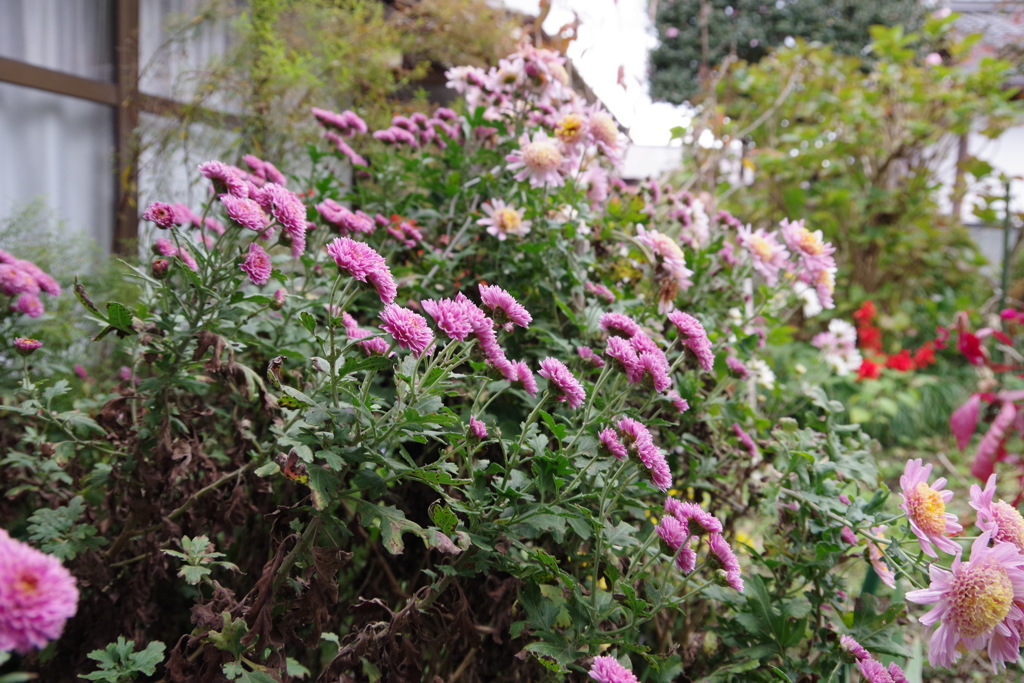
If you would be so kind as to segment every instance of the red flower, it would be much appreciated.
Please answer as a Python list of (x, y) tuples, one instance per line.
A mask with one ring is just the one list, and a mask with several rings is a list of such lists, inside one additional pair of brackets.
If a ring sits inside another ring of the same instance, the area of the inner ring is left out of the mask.
[(858, 372), (858, 381), (866, 379), (876, 379), (880, 377), (881, 371), (881, 365), (867, 359), (863, 359)]
[(981, 344), (981, 340), (977, 336), (970, 332), (960, 331), (958, 337), (957, 347), (960, 352), (971, 364), (978, 365), (984, 364), (985, 360), (985, 354)]
[(935, 354), (933, 342), (925, 342), (915, 353), (913, 357), (913, 362), (917, 368), (923, 368), (935, 363)]
[(884, 366), (901, 372), (913, 370), (915, 367), (914, 361), (910, 356), (909, 350), (903, 348), (899, 353), (889, 356)]
[(883, 354), (881, 340), (881, 331), (876, 327), (867, 325), (858, 328), (858, 345), (862, 350), (871, 351), (879, 354)]
[(937, 325), (936, 328), (936, 332), (935, 347), (940, 350), (947, 348), (947, 342), (951, 334), (951, 330)]
[(857, 311), (852, 314), (853, 318), (857, 321), (858, 326), (867, 326), (874, 318), (877, 314), (876, 308), (872, 301), (868, 300)]

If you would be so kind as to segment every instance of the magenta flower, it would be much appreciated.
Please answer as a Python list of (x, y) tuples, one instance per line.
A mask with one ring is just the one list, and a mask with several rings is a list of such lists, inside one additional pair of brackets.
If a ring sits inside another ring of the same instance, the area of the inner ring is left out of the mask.
[(474, 417), (470, 417), (470, 430), (474, 437), (481, 440), (484, 440), (488, 438), (488, 434), (486, 426), (482, 421), (478, 420)]
[(42, 648), (50, 641), (59, 638), (67, 620), (75, 614), (79, 595), (74, 578), (56, 558), (13, 539), (0, 528), (0, 651), (14, 651), (26, 653), (35, 648)]
[(361, 282), (368, 282), (375, 287), (382, 301), (388, 304), (393, 302), (397, 294), (397, 288), (392, 275), (383, 257), (367, 244), (343, 237), (334, 240), (326, 246), (327, 252), (335, 261), (339, 268)]
[(369, 164), (365, 157), (359, 154), (339, 135), (331, 131), (326, 131), (324, 137), (329, 141), (334, 144), (338, 152), (347, 157), (353, 166), (368, 167)]
[(751, 458), (755, 459), (760, 456), (759, 449), (751, 436), (736, 423), (733, 423), (732, 428), (734, 433), (747, 451)]
[(20, 294), (31, 294), (35, 295), (40, 293), (41, 288), (37, 280), (28, 272), (23, 269), (11, 264), (0, 264), (0, 293), (9, 296), (14, 296)]
[(412, 311), (389, 302), (380, 314), (383, 323), (380, 328), (392, 335), (400, 347), (409, 349), (418, 357), (423, 355), (431, 347), (434, 337), (426, 319)]
[(631, 338), (640, 332), (640, 326), (631, 318), (625, 314), (617, 313), (604, 313), (599, 320), (599, 327), (610, 335), (614, 335)]
[(630, 383), (638, 383), (643, 374), (643, 370), (636, 352), (632, 345), (625, 338), (614, 336), (608, 339), (605, 352), (625, 373)]
[(178, 224), (177, 219), (178, 217), (174, 209), (171, 205), (161, 202), (152, 202), (145, 210), (142, 215), (142, 219), (152, 222), (161, 228), (166, 229), (170, 228)]
[(922, 459), (915, 459), (907, 462), (904, 473), (900, 479), (902, 501), (899, 507), (907, 514), (912, 529), (918, 539), (923, 552), (930, 557), (937, 557), (933, 543), (945, 552), (952, 554), (958, 553), (961, 549), (949, 536), (963, 530), (955, 515), (946, 512), (945, 504), (952, 499), (953, 493), (948, 490), (941, 490), (946, 482), (946, 478), (940, 478), (930, 485), (926, 482), (932, 470), (932, 464), (922, 466)]
[(565, 182), (564, 172), (567, 161), (560, 148), (556, 139), (550, 138), (542, 131), (536, 131), (531, 140), (527, 133), (522, 135), (519, 141), (521, 148), (506, 156), (506, 160), (510, 162), (508, 169), (516, 172), (515, 179), (519, 181), (529, 180), (531, 187), (561, 187)]
[(726, 364), (730, 371), (734, 373), (739, 379), (745, 379), (749, 377), (750, 371), (743, 362), (734, 356), (728, 356), (726, 359)]
[(583, 285), (586, 292), (603, 299), (608, 303), (613, 303), (616, 297), (612, 291), (602, 284), (596, 284), (588, 281)]
[(305, 252), (307, 222), (305, 206), (296, 194), (275, 183), (267, 183), (257, 193), (255, 199), (263, 210), (271, 214), (284, 229), (285, 233), (291, 241), (293, 258), (297, 258)]
[(460, 341), (464, 341), (474, 329), (469, 315), (470, 311), (462, 302), (450, 299), (432, 300), (421, 300), (421, 305), (424, 311), (433, 318), (438, 328), (450, 338)]
[(10, 310), (26, 315), (31, 318), (38, 318), (44, 313), (45, 309), (40, 299), (36, 295), (26, 293), (18, 296), (10, 306)]
[(857, 661), (857, 668), (867, 683), (894, 683), (893, 678), (883, 664), (872, 658)]
[(493, 318), (497, 324), (503, 324), (506, 331), (511, 331), (513, 324), (527, 329), (532, 319), (530, 313), (513, 297), (505, 290), (497, 286), (480, 284), (479, 289), (482, 305), (491, 310)]
[(243, 161), (253, 169), (253, 174), (261, 180), (273, 183), (282, 186), (287, 185), (287, 180), (283, 174), (271, 163), (260, 159), (252, 154), (248, 154), (243, 157)]
[(524, 389), (528, 395), (532, 397), (536, 396), (538, 390), (535, 378), (533, 372), (524, 361), (517, 361), (513, 363), (517, 376), (516, 381), (522, 384)]
[(991, 532), (994, 543), (1005, 542), (1011, 543), (1024, 553), (1024, 518), (1016, 508), (1002, 500), (993, 503), (996, 487), (996, 474), (992, 473), (989, 478), (983, 491), (977, 484), (970, 486), (970, 504), (977, 512), (977, 525), (983, 531)]
[(602, 447), (609, 451), (612, 456), (621, 461), (625, 461), (628, 457), (628, 453), (625, 447), (621, 442), (615, 430), (611, 428), (606, 428), (599, 433), (599, 440)]
[(681, 311), (675, 310), (668, 314), (668, 318), (675, 326), (679, 334), (678, 339), (688, 347), (697, 358), (699, 364), (705, 371), (710, 372), (714, 363), (714, 354), (712, 350), (711, 343), (703, 326), (695, 317)]
[(353, 317), (346, 312), (341, 312), (341, 319), (346, 331), (346, 336), (354, 341), (360, 340), (359, 345), (367, 355), (385, 355), (388, 351), (389, 345), (385, 340), (379, 337), (366, 338), (372, 333), (367, 330), (361, 328)]
[(936, 605), (918, 620), (927, 626), (940, 623), (930, 640), (929, 661), (933, 666), (951, 667), (960, 657), (962, 652), (986, 648), (994, 671), (1001, 665), (1017, 659), (1021, 642), (1021, 623), (1024, 619), (1024, 555), (1011, 543), (1001, 542), (990, 548), (991, 532), (985, 531), (972, 544), (970, 560), (964, 563), (958, 552), (949, 572), (932, 564), (929, 569), (932, 584), (927, 588), (908, 592), (905, 597), (911, 602)]
[(549, 357), (541, 361), (539, 374), (549, 380), (549, 385), (559, 392), (558, 401), (567, 401), (570, 408), (575, 409), (582, 405), (586, 395), (582, 386), (562, 362), (554, 358)]
[(15, 338), (13, 344), (16, 350), (20, 355), (27, 356), (31, 354), (38, 349), (42, 347), (42, 342), (29, 338)]
[(863, 660), (870, 659), (871, 657), (870, 653), (864, 648), (853, 638), (847, 635), (842, 635), (840, 638), (840, 644), (841, 648), (852, 655), (856, 660)]
[(655, 527), (655, 531), (666, 544), (675, 556), (675, 563), (680, 570), (687, 574), (695, 570), (696, 564), (696, 553), (690, 545), (689, 540), (692, 536), (686, 521), (682, 521), (672, 516), (668, 516), (661, 519)]
[(641, 378), (646, 377), (650, 377), (650, 383), (656, 392), (664, 392), (673, 384), (669, 375), (669, 365), (665, 356), (660, 350), (655, 352), (645, 351), (638, 354), (638, 361), (641, 374)]
[(603, 368), (605, 365), (605, 361), (593, 351), (590, 347), (584, 346), (577, 346), (577, 352), (580, 358), (586, 362), (598, 368)]
[(249, 185), (244, 178), (246, 174), (238, 168), (219, 161), (209, 161), (198, 166), (201, 174), (212, 181), (216, 193), (221, 194), (226, 193), (239, 198), (249, 198)]
[(599, 656), (594, 658), (593, 663), (589, 672), (589, 677), (600, 683), (639, 683), (638, 679), (630, 670), (624, 667), (614, 658), (610, 656)]
[(719, 519), (693, 502), (683, 502), (671, 497), (665, 499), (664, 510), (680, 521), (688, 524), (690, 520), (694, 521), (703, 529), (708, 532), (721, 533), (724, 529)]
[(741, 593), (745, 590), (738, 561), (729, 544), (721, 534), (716, 532), (709, 533), (708, 542), (711, 552), (719, 561), (725, 571), (726, 582), (733, 588)]
[(676, 391), (672, 391), (667, 394), (669, 399), (680, 414), (687, 412), (690, 407), (688, 401), (682, 397)]
[(648, 429), (641, 423), (631, 418), (622, 418), (617, 425), (620, 432), (625, 438), (627, 449), (630, 453), (635, 454), (649, 472), (654, 485), (662, 491), (668, 490), (672, 483), (671, 473), (666, 460), (660, 449), (654, 444), (653, 439)]
[(258, 286), (266, 284), (270, 277), (272, 272), (272, 266), (269, 254), (259, 245), (254, 242), (249, 245), (249, 252), (244, 261), (240, 267), (248, 276), (252, 283)]
[[(219, 198), (223, 205), (229, 218), (240, 225), (254, 231), (262, 233), (270, 224), (270, 219), (258, 203), (254, 200), (247, 197), (239, 197), (232, 194), (223, 194)], [(274, 232), (270, 230), (263, 234), (269, 237)]]

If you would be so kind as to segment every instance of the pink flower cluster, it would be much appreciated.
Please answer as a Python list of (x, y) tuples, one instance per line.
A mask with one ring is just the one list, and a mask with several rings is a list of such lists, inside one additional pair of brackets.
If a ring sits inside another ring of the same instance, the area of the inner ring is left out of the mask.
[(602, 446), (618, 459), (624, 461), (631, 455), (636, 457), (650, 473), (652, 484), (662, 491), (667, 491), (672, 482), (671, 472), (662, 451), (654, 444), (652, 436), (646, 426), (631, 418), (623, 418), (616, 425), (617, 431), (609, 427), (600, 432), (599, 437)]
[(549, 387), (555, 390), (559, 401), (567, 402), (569, 407), (573, 409), (579, 408), (583, 403), (586, 397), (585, 391), (580, 383), (562, 362), (554, 358), (549, 357), (541, 361), (540, 365), (541, 369), (537, 374), (549, 380)]
[(252, 173), (249, 177), (249, 181), (258, 186), (262, 186), (266, 182), (270, 182), (282, 186), (287, 186), (287, 178), (271, 163), (263, 160), (251, 154), (248, 154), (243, 157), (243, 161), (252, 169)]
[(676, 328), (679, 335), (678, 340), (687, 346), (695, 355), (701, 368), (707, 372), (712, 370), (714, 363), (714, 355), (709, 338), (702, 324), (692, 315), (677, 310), (669, 313), (668, 318)]
[(691, 540), (703, 533), (708, 533), (707, 541), (710, 553), (709, 557), (714, 557), (725, 573), (725, 580), (733, 588), (740, 592), (745, 590), (738, 561), (729, 544), (722, 535), (723, 527), (719, 520), (695, 503), (679, 501), (669, 496), (665, 502), (664, 508), (668, 514), (660, 520), (655, 529), (658, 534), (675, 555), (676, 565), (686, 574), (695, 570), (697, 557), (696, 550), (691, 544)]
[(599, 683), (639, 683), (637, 677), (628, 669), (620, 664), (614, 657), (608, 656), (598, 656), (594, 658), (589, 674), (589, 677)]
[(249, 245), (249, 252), (240, 267), (248, 276), (251, 282), (257, 286), (261, 286), (267, 283), (272, 273), (272, 266), (269, 254), (259, 245), (254, 242)]
[(840, 647), (852, 656), (857, 663), (858, 669), (868, 683), (908, 683), (902, 668), (891, 662), (888, 668), (873, 658), (871, 654), (853, 638), (844, 634), (840, 639)]
[(383, 355), (387, 353), (388, 349), (388, 344), (384, 339), (377, 337), (365, 338), (370, 336), (371, 332), (360, 327), (357, 322), (351, 315), (346, 312), (342, 312), (340, 316), (348, 338), (355, 341), (359, 339), (359, 345), (367, 355)]
[(76, 613), (79, 595), (74, 578), (56, 558), (11, 538), (6, 531), (0, 528), (0, 652), (13, 650), (22, 653), (45, 647), (47, 643), (60, 637), (66, 621)]
[(413, 248), (422, 243), (424, 238), (422, 233), (414, 220), (410, 219), (405, 219), (397, 215), (393, 215), (390, 221), (382, 215), (378, 214), (375, 218), (377, 224), (382, 225), (390, 236), (407, 248)]
[(56, 280), (32, 262), (17, 258), (5, 251), (0, 250), (0, 294), (11, 298), (9, 310), (35, 318), (41, 317), (45, 309), (40, 297), (42, 293), (55, 297), (60, 295), (61, 289)]
[(156, 240), (151, 248), (154, 254), (170, 258), (178, 258), (189, 268), (194, 271), (198, 271), (198, 265), (194, 258), (188, 250), (183, 247), (179, 247), (170, 240), (162, 237)]
[(324, 136), (334, 144), (339, 153), (348, 158), (353, 166), (368, 167), (368, 162), (351, 148), (344, 139), (368, 132), (368, 127), (364, 120), (352, 111), (347, 110), (339, 114), (334, 112), (313, 107), (311, 111), (319, 123), (326, 129)]
[(344, 237), (338, 237), (326, 246), (326, 251), (335, 261), (339, 268), (361, 282), (367, 282), (375, 288), (382, 302), (389, 304), (393, 302), (397, 294), (397, 286), (384, 258), (369, 245)]
[(339, 228), (343, 235), (353, 232), (367, 234), (372, 234), (376, 229), (375, 220), (363, 212), (358, 210), (354, 212), (330, 198), (326, 198), (315, 207), (319, 214), (328, 222)]
[(647, 334), (643, 332), (638, 324), (628, 316), (618, 313), (606, 313), (600, 318), (599, 326), (611, 336), (607, 339), (605, 352), (626, 373), (627, 379), (631, 384), (638, 384), (647, 380), (652, 388), (659, 393), (666, 391), (672, 386), (668, 361), (663, 351)]
[(444, 138), (438, 135), (439, 132), (449, 139), (458, 140), (461, 135), (461, 128), (453, 122), (452, 111), (446, 108), (437, 109), (433, 117), (429, 117), (419, 111), (408, 117), (400, 115), (393, 116), (391, 126), (385, 129), (375, 131), (372, 136), (376, 139), (389, 144), (398, 144), (416, 148), (424, 147), (432, 143), (443, 149), (447, 146)]
[(418, 358), (432, 349), (434, 336), (425, 318), (410, 310), (392, 303), (387, 303), (379, 316), (383, 322), (379, 327), (391, 335), (400, 347), (410, 349)]
[[(771, 287), (776, 285), (781, 272), (788, 273), (813, 288), (822, 307), (834, 308), (833, 296), (835, 284), (836, 263), (834, 257), (835, 247), (824, 241), (821, 231), (811, 231), (806, 228), (803, 220), (791, 221), (784, 218), (778, 231), (769, 232), (762, 228), (754, 230), (748, 227), (740, 227), (738, 233), (738, 243), (746, 249), (753, 267)], [(779, 244), (780, 235), (785, 245)]]

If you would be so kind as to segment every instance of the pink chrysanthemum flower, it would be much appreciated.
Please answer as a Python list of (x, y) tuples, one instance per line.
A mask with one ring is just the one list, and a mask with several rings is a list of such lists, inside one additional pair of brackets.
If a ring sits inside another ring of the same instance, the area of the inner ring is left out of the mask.
[(722, 533), (723, 529), (721, 521), (712, 514), (704, 510), (698, 504), (691, 502), (684, 502), (670, 497), (665, 499), (664, 510), (682, 522), (696, 521), (701, 528), (708, 532)]
[(397, 287), (384, 258), (369, 245), (340, 236), (326, 246), (327, 252), (335, 261), (339, 268), (361, 282), (367, 282), (374, 286), (383, 303), (389, 304), (393, 302), (397, 294)]
[(977, 484), (970, 486), (970, 504), (977, 512), (977, 525), (983, 531), (991, 532), (994, 543), (1007, 542), (1011, 543), (1024, 553), (1024, 518), (1016, 508), (1002, 500), (993, 502), (996, 491), (996, 474), (992, 473), (989, 478), (983, 491)]
[(755, 271), (763, 277), (769, 286), (777, 285), (779, 270), (784, 270), (787, 264), (788, 252), (783, 244), (779, 244), (775, 233), (767, 233), (762, 227), (753, 232), (749, 227), (741, 227), (738, 232), (738, 241), (751, 255), (751, 261)]
[(522, 384), (524, 389), (530, 397), (536, 396), (538, 390), (533, 371), (529, 367), (524, 361), (517, 361), (512, 363), (517, 375), (516, 381)]
[(621, 461), (625, 461), (628, 457), (628, 453), (625, 446), (621, 442), (615, 430), (611, 428), (606, 428), (599, 433), (599, 439), (600, 443), (612, 456)]
[(341, 312), (340, 316), (346, 331), (346, 335), (349, 339), (356, 340), (360, 340), (359, 345), (367, 355), (385, 355), (388, 351), (388, 343), (383, 339), (379, 337), (370, 337), (371, 332), (360, 327), (357, 322), (351, 315), (346, 312)]
[(463, 303), (452, 299), (430, 300), (421, 300), (421, 305), (424, 311), (433, 318), (438, 328), (450, 338), (460, 341), (464, 341), (474, 329), (469, 316), (469, 312)]
[(584, 346), (577, 346), (577, 352), (579, 357), (588, 363), (598, 368), (603, 368), (605, 365), (605, 361), (593, 351), (590, 347)]
[(42, 342), (29, 338), (15, 338), (13, 344), (17, 352), (21, 355), (25, 356), (29, 355), (43, 346)]
[(894, 683), (893, 679), (883, 664), (872, 658), (857, 661), (857, 668), (867, 683)]
[(840, 531), (840, 538), (846, 543), (851, 546), (855, 546), (859, 543), (856, 535), (849, 526), (843, 526)]
[(688, 401), (675, 391), (668, 392), (668, 398), (679, 413), (682, 414), (688, 411), (690, 407)]
[(900, 479), (902, 501), (899, 507), (907, 514), (912, 530), (918, 538), (923, 552), (930, 557), (937, 557), (933, 544), (945, 552), (952, 554), (959, 552), (960, 548), (949, 536), (960, 532), (963, 528), (957, 521), (957, 516), (946, 512), (945, 506), (953, 497), (952, 491), (942, 489), (946, 482), (946, 478), (940, 478), (930, 485), (926, 482), (932, 470), (932, 464), (924, 466), (921, 459), (907, 461), (904, 473)]
[[(59, 296), (61, 292), (60, 286), (54, 278), (45, 272), (33, 262), (20, 259), (13, 259), (10, 264), (14, 267), (21, 270), (33, 279), (40, 290), (52, 296)], [(31, 291), (28, 293), (38, 293), (38, 291)]]
[(627, 451), (635, 454), (649, 472), (654, 485), (662, 491), (668, 490), (672, 483), (671, 473), (666, 460), (660, 449), (654, 444), (652, 436), (646, 426), (631, 418), (622, 418), (617, 425), (619, 430), (626, 438)]
[(675, 563), (680, 570), (688, 574), (696, 568), (696, 553), (688, 542), (692, 535), (686, 522), (671, 516), (667, 516), (661, 519), (655, 528), (656, 532), (675, 555)]
[(605, 352), (610, 358), (616, 362), (625, 373), (629, 382), (634, 383), (639, 382), (643, 373), (637, 353), (629, 341), (621, 337), (613, 336), (608, 339)]
[(737, 423), (733, 423), (732, 428), (734, 433), (747, 451), (751, 458), (756, 459), (760, 457), (759, 449), (751, 436)]
[[(881, 549), (875, 541), (868, 540), (867, 543), (869, 561), (875, 572), (883, 583), (890, 588), (895, 589), (896, 585), (895, 576), (894, 572), (890, 569), (886, 563)], [(871, 527), (871, 531), (874, 536), (883, 537), (886, 530), (885, 526)]]
[(243, 157), (243, 161), (253, 169), (253, 174), (262, 180), (282, 186), (287, 185), (287, 178), (270, 162), (265, 161), (251, 154), (248, 154)]
[(264, 285), (270, 278), (272, 271), (272, 266), (269, 254), (260, 246), (254, 242), (250, 244), (248, 253), (244, 261), (239, 267), (248, 275), (251, 282), (258, 286)]
[(249, 185), (244, 179), (244, 172), (237, 168), (219, 161), (210, 161), (199, 165), (199, 170), (202, 175), (213, 182), (214, 191), (219, 194), (226, 193), (239, 198), (249, 198)]
[(260, 189), (255, 198), (262, 208), (273, 216), (284, 229), (285, 233), (291, 241), (293, 258), (297, 258), (304, 253), (306, 242), (306, 231), (307, 227), (305, 206), (296, 194), (275, 183), (268, 183)]
[(74, 578), (56, 558), (13, 539), (0, 528), (0, 651), (14, 651), (26, 653), (33, 649), (42, 648), (50, 641), (59, 638), (67, 620), (75, 614), (79, 595)]
[(258, 203), (254, 200), (247, 197), (240, 197), (230, 194), (224, 194), (219, 197), (225, 208), (227, 214), (230, 219), (248, 229), (263, 233), (267, 237), (272, 236), (273, 230), (265, 231), (270, 224), (270, 219)]
[(28, 272), (23, 269), (11, 264), (4, 263), (0, 265), (0, 292), (7, 296), (14, 296), (18, 294), (40, 294), (41, 288), (36, 279)]
[(486, 217), (477, 220), (477, 224), (486, 227), (486, 232), (494, 236), (500, 241), (504, 241), (508, 235), (524, 236), (530, 232), (533, 222), (523, 220), (522, 212), (511, 205), (506, 205), (502, 199), (493, 199), (483, 204), (482, 209)]
[(14, 300), (10, 306), (10, 310), (26, 315), (31, 318), (38, 318), (46, 311), (40, 299), (36, 295), (26, 293), (20, 295)]
[(604, 300), (608, 303), (613, 303), (616, 298), (614, 293), (609, 288), (602, 284), (596, 284), (587, 280), (584, 285), (585, 291)]
[(328, 131), (323, 135), (327, 140), (334, 144), (338, 152), (348, 158), (348, 159), (353, 166), (368, 167), (369, 164), (366, 158), (358, 153), (339, 135), (332, 131)]
[(781, 233), (786, 244), (793, 252), (799, 255), (805, 266), (810, 270), (816, 270), (821, 267), (830, 267), (835, 265), (833, 255), (836, 250), (834, 246), (824, 241), (822, 231), (819, 230), (812, 232), (805, 227), (803, 220), (793, 221), (784, 218), (780, 224)]
[(495, 285), (487, 285), (479, 284), (479, 291), (482, 305), (490, 310), (493, 318), (497, 324), (503, 324), (506, 331), (511, 331), (513, 324), (527, 329), (532, 320), (532, 316), (516, 299), (503, 289)]
[(669, 313), (668, 318), (677, 329), (680, 341), (684, 343), (696, 356), (701, 367), (706, 371), (710, 372), (714, 363), (714, 354), (712, 350), (711, 343), (703, 326), (696, 318), (686, 313), (677, 310)]
[(624, 314), (611, 312), (603, 314), (599, 321), (600, 328), (611, 335), (616, 335), (631, 338), (641, 331), (640, 326), (631, 318)]
[(481, 440), (484, 440), (488, 438), (488, 432), (486, 426), (482, 421), (478, 420), (474, 417), (470, 417), (470, 430), (474, 437)]
[(726, 358), (726, 364), (730, 371), (734, 373), (739, 379), (747, 379), (750, 375), (750, 371), (743, 362), (733, 355)]
[(589, 677), (600, 683), (639, 683), (638, 679), (630, 670), (624, 667), (614, 658), (610, 656), (599, 656), (594, 658), (593, 663), (589, 672)]
[(142, 215), (142, 219), (152, 222), (160, 228), (167, 229), (179, 224), (178, 221), (178, 214), (172, 206), (163, 202), (152, 202), (145, 210)]
[(434, 337), (426, 319), (410, 310), (389, 302), (380, 314), (380, 318), (384, 321), (380, 328), (392, 335), (400, 347), (409, 349), (418, 357), (426, 353), (432, 345)]
[(737, 591), (742, 593), (744, 590), (744, 584), (742, 579), (740, 566), (736, 557), (729, 544), (721, 534), (716, 532), (709, 533), (708, 542), (709, 546), (712, 553), (719, 561), (725, 571), (726, 582)]
[(866, 660), (871, 658), (870, 653), (858, 643), (855, 639), (848, 635), (842, 635), (840, 638), (840, 644), (841, 648), (852, 655), (857, 660)]
[(903, 670), (894, 662), (890, 662), (888, 668), (888, 672), (892, 679), (893, 683), (909, 683), (908, 679), (907, 679)]
[(672, 386), (672, 382), (669, 376), (669, 365), (665, 356), (659, 349), (657, 352), (646, 351), (639, 353), (637, 357), (642, 377), (646, 377), (650, 378), (650, 384), (656, 392), (662, 393)]
[(936, 605), (918, 620), (925, 625), (940, 624), (930, 640), (929, 661), (933, 666), (950, 667), (958, 660), (962, 652), (986, 647), (994, 670), (1007, 662), (1016, 660), (1020, 649), (1024, 599), (1024, 555), (1011, 543), (1001, 542), (990, 548), (991, 532), (985, 531), (972, 544), (970, 560), (965, 563), (958, 552), (949, 572), (932, 564), (929, 569), (932, 584), (927, 588), (908, 592), (906, 598), (915, 603)]
[(559, 187), (564, 185), (565, 179), (562, 173), (566, 160), (556, 140), (547, 136), (544, 131), (536, 131), (532, 139), (525, 133), (520, 139), (520, 148), (507, 156), (506, 160), (510, 162), (508, 170), (518, 171), (514, 177), (517, 181), (529, 180), (531, 187)]
[(549, 385), (559, 393), (557, 397), (559, 401), (568, 402), (569, 408), (576, 409), (582, 405), (586, 396), (584, 389), (579, 382), (562, 362), (554, 358), (549, 357), (541, 361), (539, 374), (549, 380)]

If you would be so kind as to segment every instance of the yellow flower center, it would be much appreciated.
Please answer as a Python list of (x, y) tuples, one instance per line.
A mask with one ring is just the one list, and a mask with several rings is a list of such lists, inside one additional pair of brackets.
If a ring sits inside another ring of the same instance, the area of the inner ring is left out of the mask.
[(544, 171), (552, 171), (557, 169), (563, 162), (563, 156), (556, 146), (548, 140), (537, 142), (533, 142), (526, 145), (522, 150), (522, 156), (524, 163), (532, 169)]
[(27, 571), (23, 571), (14, 582), (15, 591), (23, 595), (30, 595), (38, 592), (39, 580), (38, 576)]
[(802, 227), (799, 234), (798, 243), (802, 251), (810, 255), (819, 255), (823, 253), (825, 249), (824, 243), (818, 235)]
[(761, 261), (770, 262), (772, 258), (772, 248), (768, 241), (760, 236), (755, 235), (750, 237), (750, 245), (752, 250), (758, 257)]
[(1012, 584), (1005, 568), (993, 559), (977, 563), (964, 564), (955, 575), (950, 585), (949, 596), (951, 606), (949, 617), (965, 638), (974, 638), (990, 631), (1008, 615), (1013, 601), (1014, 593)]
[(557, 137), (567, 144), (572, 144), (576, 142), (581, 138), (584, 124), (583, 118), (576, 114), (567, 114), (556, 126), (556, 132)]
[(835, 279), (834, 274), (831, 269), (823, 268), (818, 275), (818, 284), (822, 285), (830, 294), (835, 291)]
[(495, 216), (499, 229), (506, 232), (511, 232), (516, 230), (522, 225), (522, 219), (520, 215), (516, 210), (506, 207), (495, 212)]
[(1018, 510), (1004, 501), (1001, 500), (990, 507), (997, 525), (997, 529), (993, 536), (993, 542), (1009, 542), (1024, 550), (1024, 519)]
[(946, 526), (944, 501), (939, 493), (925, 482), (920, 482), (910, 494), (907, 501), (909, 515), (920, 529), (929, 535), (944, 535)]

